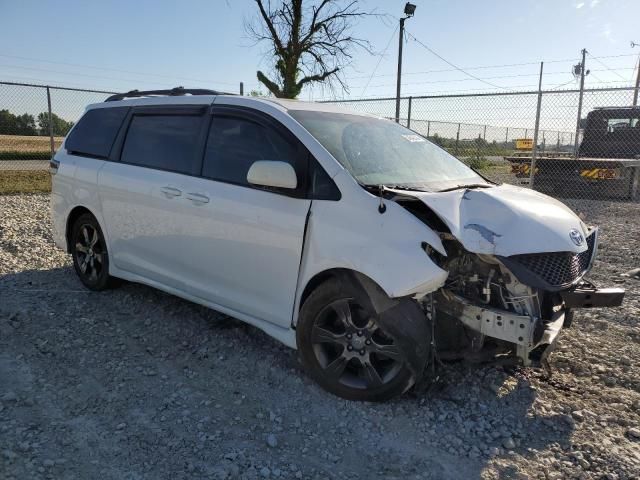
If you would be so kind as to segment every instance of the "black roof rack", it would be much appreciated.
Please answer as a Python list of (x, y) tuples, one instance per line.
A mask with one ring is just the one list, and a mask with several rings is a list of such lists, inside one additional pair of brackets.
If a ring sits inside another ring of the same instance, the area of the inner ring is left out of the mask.
[(150, 96), (181, 96), (190, 94), (191, 95), (234, 95), (230, 93), (206, 89), (185, 89), (184, 87), (181, 86), (170, 89), (164, 90), (154, 90), (144, 91), (134, 90), (124, 93), (116, 94), (109, 97), (104, 102), (118, 101), (126, 98), (130, 98)]

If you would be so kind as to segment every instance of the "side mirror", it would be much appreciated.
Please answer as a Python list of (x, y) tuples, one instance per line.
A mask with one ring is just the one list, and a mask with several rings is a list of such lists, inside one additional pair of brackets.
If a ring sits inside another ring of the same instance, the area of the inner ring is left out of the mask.
[(247, 174), (247, 179), (248, 183), (261, 186), (274, 187), (289, 189), (295, 189), (297, 186), (297, 178), (295, 170), (289, 163), (282, 161), (261, 160), (253, 163), (250, 168)]

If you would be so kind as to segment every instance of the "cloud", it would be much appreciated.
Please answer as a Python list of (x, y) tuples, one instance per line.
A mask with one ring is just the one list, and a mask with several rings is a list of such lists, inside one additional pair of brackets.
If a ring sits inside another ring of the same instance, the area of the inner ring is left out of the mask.
[(585, 2), (578, 2), (580, 3), (576, 3), (575, 6), (576, 9), (581, 9), (583, 6), (584, 8)]
[(600, 0), (591, 0), (590, 7), (591, 8), (593, 8), (597, 6), (600, 2)]
[(613, 35), (612, 29), (610, 23), (606, 23), (602, 26), (602, 30), (600, 32), (600, 36), (602, 37), (610, 43), (613, 44), (617, 43), (616, 39)]

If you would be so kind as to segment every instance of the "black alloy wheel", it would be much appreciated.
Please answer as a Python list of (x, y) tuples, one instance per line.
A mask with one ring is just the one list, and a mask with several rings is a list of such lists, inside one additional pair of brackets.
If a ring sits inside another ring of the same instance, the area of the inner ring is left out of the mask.
[(338, 291), (338, 287), (330, 281), (321, 285), (311, 294), (302, 307), (297, 329), (298, 345), (303, 365), (308, 372), (323, 388), (341, 397), (356, 400), (381, 401), (402, 393), (412, 385), (412, 378), (407, 366), (404, 353), (391, 336), (381, 328), (375, 313), (370, 311), (357, 300), (357, 295)]
[(71, 241), (71, 247), (74, 266), (75, 270), (81, 281), (87, 288), (98, 291), (109, 287), (111, 283), (112, 279), (109, 274), (109, 263), (108, 254), (104, 237), (95, 217), (90, 214), (83, 214), (75, 222), (72, 230)]

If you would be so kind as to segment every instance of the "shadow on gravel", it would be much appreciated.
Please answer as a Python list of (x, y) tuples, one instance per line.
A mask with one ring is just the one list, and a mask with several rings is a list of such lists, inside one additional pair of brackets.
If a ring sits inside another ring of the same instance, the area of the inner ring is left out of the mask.
[(145, 286), (127, 283), (112, 291), (94, 293), (83, 288), (70, 267), (47, 270), (36, 270), (0, 276), (0, 478), (31, 478), (50, 475), (56, 478), (337, 478), (425, 478), (442, 479), (479, 478), (489, 462), (505, 478), (519, 477), (509, 462), (519, 455), (529, 456), (553, 443), (568, 444), (572, 431), (571, 418), (548, 409), (543, 416), (529, 413), (537, 395), (529, 369), (510, 373), (498, 368), (450, 364), (441, 372), (442, 380), (425, 390), (419, 389), (385, 405), (343, 401), (322, 391), (301, 372), (294, 353), (256, 329), (218, 313)]

